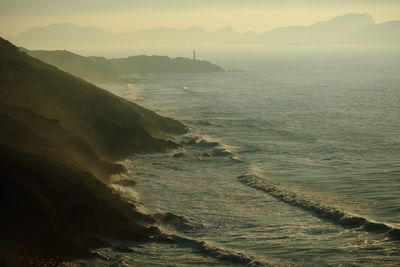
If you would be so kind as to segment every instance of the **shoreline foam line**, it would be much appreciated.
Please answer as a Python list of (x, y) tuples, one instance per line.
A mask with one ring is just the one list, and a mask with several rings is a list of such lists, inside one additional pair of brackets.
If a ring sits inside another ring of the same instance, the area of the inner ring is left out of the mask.
[(310, 212), (319, 218), (328, 220), (344, 227), (353, 229), (358, 228), (368, 232), (381, 233), (394, 240), (400, 240), (400, 229), (391, 226), (384, 223), (375, 222), (363, 217), (349, 213), (338, 208), (325, 205), (311, 199), (304, 198), (302, 195), (293, 191), (283, 189), (279, 184), (274, 182), (263, 179), (249, 171), (245, 171), (237, 178), (240, 182), (248, 186), (266, 193), (278, 200), (295, 207), (297, 207)]
[(235, 251), (233, 250), (210, 245), (206, 241), (202, 241), (193, 239), (186, 237), (174, 234), (164, 234), (161, 232), (162, 237), (163, 235), (162, 241), (172, 242), (180, 246), (189, 247), (199, 252), (215, 258), (222, 261), (229, 262), (236, 264), (244, 264), (250, 267), (263, 267), (282, 266), (278, 263), (274, 263), (262, 261), (244, 253)]

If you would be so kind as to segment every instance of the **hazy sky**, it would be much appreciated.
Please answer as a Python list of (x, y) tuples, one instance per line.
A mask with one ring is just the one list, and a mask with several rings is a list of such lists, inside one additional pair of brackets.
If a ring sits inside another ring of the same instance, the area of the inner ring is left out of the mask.
[(263, 32), (279, 26), (287, 26), (297, 24), (306, 25), (350, 12), (359, 13), (370, 13), (378, 23), (390, 20), (400, 19), (400, 0), (63, 0), (0, 0), (0, 34), (15, 34), (36, 26), (42, 26), (53, 23), (66, 22), (89, 26), (96, 26), (112, 32), (117, 32), (134, 30), (153, 27), (171, 27), (186, 28), (192, 26), (199, 26), (212, 30), (229, 25), (240, 31), (254, 30), (259, 32)]

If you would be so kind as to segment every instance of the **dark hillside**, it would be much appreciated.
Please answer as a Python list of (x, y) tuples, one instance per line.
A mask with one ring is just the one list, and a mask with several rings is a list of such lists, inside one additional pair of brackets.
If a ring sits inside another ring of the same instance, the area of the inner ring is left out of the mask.
[(135, 73), (190, 73), (213, 72), (223, 72), (224, 70), (220, 67), (207, 61), (195, 60), (190, 59), (181, 57), (176, 58), (172, 58), (165, 56), (148, 56), (143, 55), (139, 56), (134, 56), (127, 58), (114, 58), (109, 61), (114, 65), (116, 70), (123, 75)]
[(37, 50), (33, 51), (24, 49), (22, 50), (31, 56), (51, 65), (55, 66), (60, 69), (76, 76), (84, 79), (90, 82), (98, 83), (105, 82), (119, 82), (123, 80), (118, 73), (111, 67), (103, 64), (99, 64), (90, 58), (75, 54), (68, 51), (63, 50), (49, 51)]
[(62, 127), (84, 139), (102, 158), (115, 160), (136, 152), (143, 152), (156, 151), (164, 148), (173, 147), (173, 143), (156, 138), (163, 137), (167, 134), (184, 133), (184, 127), (178, 122), (158, 115), (135, 104), (118, 97), (85, 81), (79, 79), (18, 51), (16, 47), (3, 40), (0, 45), (0, 101), (6, 103), (11, 106), (27, 108), (44, 117), (58, 121)]
[(185, 132), (185, 127), (177, 121), (160, 116), (133, 103), (127, 101), (84, 81), (33, 58), (22, 52), (6, 40), (0, 38), (0, 210), (1, 214), (0, 227), (0, 264), (14, 266), (37, 266), (30, 261), (53, 258), (57, 261), (69, 257), (89, 256), (91, 248), (108, 245), (98, 236), (106, 236), (139, 240), (147, 240), (152, 231), (150, 227), (152, 220), (149, 216), (138, 213), (134, 205), (126, 203), (107, 184), (110, 175), (123, 172), (125, 168), (112, 162), (135, 153), (161, 151), (176, 147), (175, 143), (162, 138)]

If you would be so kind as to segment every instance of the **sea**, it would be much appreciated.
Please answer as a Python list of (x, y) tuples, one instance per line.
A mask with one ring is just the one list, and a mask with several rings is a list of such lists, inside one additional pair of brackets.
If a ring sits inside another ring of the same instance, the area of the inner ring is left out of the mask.
[(130, 172), (126, 178), (137, 182), (133, 188), (118, 188), (125, 197), (135, 199), (140, 210), (149, 214), (168, 214), (168, 219), (158, 225), (161, 231), (170, 237), (170, 242), (120, 243), (127, 249), (119, 250), (110, 248), (98, 250), (107, 260), (80, 261), (76, 263), (100, 266), (400, 266), (400, 48), (361, 47), (300, 48), (296, 47), (234, 52), (222, 50), (218, 53), (207, 52), (208, 59), (227, 69), (220, 73), (140, 75), (133, 83), (101, 85), (105, 89), (165, 116), (179, 120), (188, 127), (188, 134), (174, 138), (182, 147), (163, 153), (136, 155), (122, 162)]

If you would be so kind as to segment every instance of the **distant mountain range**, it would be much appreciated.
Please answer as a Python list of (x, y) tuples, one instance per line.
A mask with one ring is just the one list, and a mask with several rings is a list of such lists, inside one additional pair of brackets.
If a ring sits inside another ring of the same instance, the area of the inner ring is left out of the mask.
[(133, 47), (143, 45), (159, 46), (174, 45), (224, 44), (238, 44), (263, 43), (276, 45), (297, 44), (345, 44), (352, 43), (375, 44), (388, 44), (400, 42), (400, 20), (378, 24), (375, 24), (374, 20), (370, 15), (349, 13), (344, 15), (335, 17), (329, 20), (316, 23), (308, 26), (298, 25), (287, 27), (277, 28), (262, 34), (251, 32), (239, 33), (230, 26), (214, 31), (208, 31), (198, 27), (193, 27), (185, 29), (169, 28), (156, 28), (120, 33), (111, 33), (96, 27), (85, 27), (67, 23), (61, 23), (40, 27), (35, 27), (11, 39), (18, 45), (32, 49), (66, 49), (71, 50), (90, 47), (112, 47), (124, 46)]
[(135, 74), (154, 73), (190, 73), (213, 72), (223, 72), (224, 69), (207, 61), (190, 59), (181, 57), (176, 58), (172, 58), (165, 56), (147, 56), (143, 55), (137, 56), (133, 56), (126, 58), (116, 58), (108, 59), (104, 57), (86, 57), (64, 50), (44, 51), (46, 50), (28, 50), (20, 47), (20, 50), (31, 56), (71, 74), (93, 83), (112, 82), (117, 82), (122, 81), (124, 76)]
[(396, 21), (392, 21), (379, 24), (370, 25), (352, 33), (348, 39), (350, 42), (363, 43), (393, 43), (400, 44), (400, 20)]
[(199, 27), (193, 27), (181, 30), (176, 28), (154, 28), (142, 30), (120, 33), (113, 33), (105, 31), (96, 27), (85, 27), (67, 23), (59, 23), (41, 27), (36, 27), (20, 34), (12, 39), (18, 45), (32, 49), (63, 49), (72, 50), (78, 48), (94, 46), (94, 47), (114, 45), (127, 45), (132, 44), (132, 46), (142, 44), (176, 45), (209, 44), (222, 43), (234, 40), (249, 40), (257, 38), (258, 34), (254, 32), (239, 33), (229, 26), (215, 31), (207, 31)]
[(374, 25), (374, 20), (369, 14), (347, 14), (345, 15), (336, 17), (326, 21), (316, 23), (309, 26), (295, 26), (279, 28), (273, 30), (265, 33), (258, 39), (261, 42), (280, 44), (313, 43), (314, 44), (326, 44), (331, 43), (346, 42), (348, 37), (355, 32), (369, 26)]

